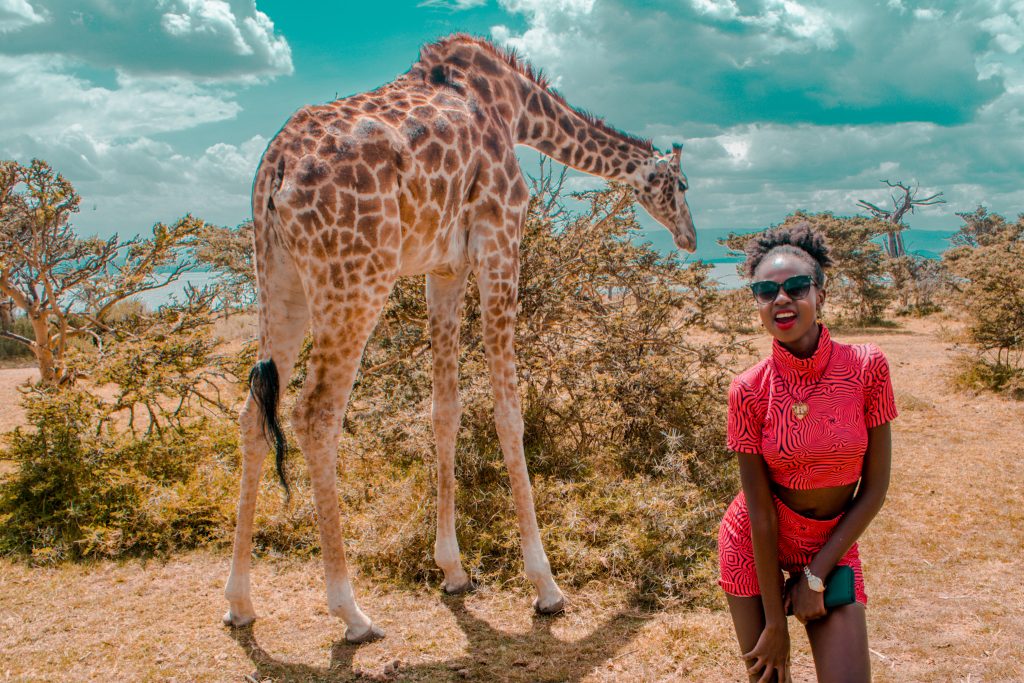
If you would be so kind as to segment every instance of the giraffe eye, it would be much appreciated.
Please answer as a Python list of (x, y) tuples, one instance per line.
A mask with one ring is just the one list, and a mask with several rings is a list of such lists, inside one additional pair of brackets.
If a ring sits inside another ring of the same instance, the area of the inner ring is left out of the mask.
[(688, 186), (687, 185), (683, 180), (679, 180), (678, 183), (678, 187), (680, 191), (684, 192), (688, 190)]

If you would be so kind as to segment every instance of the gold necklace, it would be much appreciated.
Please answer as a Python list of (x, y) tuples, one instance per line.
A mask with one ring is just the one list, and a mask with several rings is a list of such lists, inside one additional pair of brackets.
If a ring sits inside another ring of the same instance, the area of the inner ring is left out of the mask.
[[(791, 406), (792, 413), (799, 420), (803, 420), (809, 413), (809, 406), (805, 400), (797, 399), (790, 391), (784, 380), (782, 384), (788, 397), (794, 401)], [(809, 398), (810, 395), (824, 377), (830, 365), (834, 350), (829, 353), (829, 359), (818, 378), (811, 386), (810, 391), (805, 395)]]

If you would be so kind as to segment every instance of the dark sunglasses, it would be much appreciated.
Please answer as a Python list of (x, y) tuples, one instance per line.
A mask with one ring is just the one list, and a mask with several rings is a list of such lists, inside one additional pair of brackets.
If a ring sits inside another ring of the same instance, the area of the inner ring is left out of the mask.
[(775, 300), (780, 289), (784, 290), (790, 299), (802, 299), (807, 296), (813, 283), (812, 277), (805, 275), (797, 275), (787, 279), (782, 283), (766, 280), (751, 283), (750, 287), (756, 300), (760, 303), (770, 303)]

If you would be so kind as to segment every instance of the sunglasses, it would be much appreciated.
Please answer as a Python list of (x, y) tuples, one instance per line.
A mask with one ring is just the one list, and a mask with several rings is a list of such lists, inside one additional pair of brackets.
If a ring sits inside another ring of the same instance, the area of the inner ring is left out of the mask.
[(807, 296), (813, 283), (812, 277), (805, 275), (797, 275), (787, 279), (782, 283), (766, 280), (751, 283), (750, 287), (756, 300), (760, 303), (766, 304), (773, 302), (776, 298), (780, 289), (784, 290), (790, 299), (802, 299)]

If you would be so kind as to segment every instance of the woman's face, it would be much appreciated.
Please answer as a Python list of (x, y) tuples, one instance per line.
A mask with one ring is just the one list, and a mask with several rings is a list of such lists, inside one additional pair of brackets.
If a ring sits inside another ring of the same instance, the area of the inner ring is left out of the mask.
[(783, 344), (791, 345), (808, 335), (813, 334), (817, 318), (817, 313), (825, 299), (825, 292), (813, 283), (813, 267), (805, 260), (793, 254), (783, 252), (768, 255), (759, 265), (753, 276), (753, 282), (767, 280), (781, 284), (789, 278), (800, 275), (810, 276), (812, 284), (806, 295), (801, 298), (792, 298), (781, 286), (773, 302), (762, 302), (755, 299), (763, 326)]

